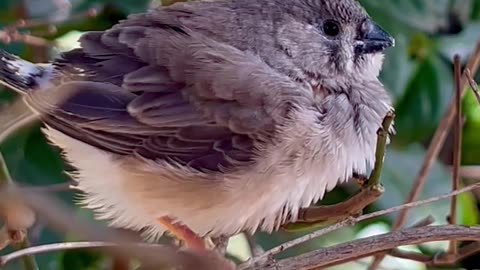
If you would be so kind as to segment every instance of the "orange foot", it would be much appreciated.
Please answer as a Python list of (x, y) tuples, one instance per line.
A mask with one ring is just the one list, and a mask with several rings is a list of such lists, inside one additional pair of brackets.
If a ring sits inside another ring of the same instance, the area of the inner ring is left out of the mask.
[(166, 217), (162, 217), (158, 219), (160, 224), (164, 226), (169, 231), (177, 238), (185, 243), (187, 247), (197, 250), (202, 251), (208, 250), (206, 242), (199, 236), (185, 225), (174, 222), (172, 218)]

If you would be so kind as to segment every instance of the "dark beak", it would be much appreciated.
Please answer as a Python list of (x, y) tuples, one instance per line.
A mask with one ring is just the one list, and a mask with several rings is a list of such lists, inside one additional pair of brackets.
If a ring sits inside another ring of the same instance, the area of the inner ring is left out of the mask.
[(394, 38), (378, 25), (369, 19), (367, 19), (362, 25), (358, 39), (356, 44), (355, 51), (358, 54), (369, 54), (381, 52), (385, 50), (386, 48), (395, 46), (395, 42)]

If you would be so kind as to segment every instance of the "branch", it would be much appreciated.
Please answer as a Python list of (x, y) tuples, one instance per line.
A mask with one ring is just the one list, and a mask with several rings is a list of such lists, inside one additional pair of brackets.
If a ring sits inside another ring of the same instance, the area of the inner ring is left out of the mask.
[[(121, 245), (110, 242), (96, 241), (86, 242), (66, 242), (49, 244), (30, 247), (15, 251), (3, 256), (0, 256), (0, 265), (3, 266), (15, 260), (28, 256), (49, 253), (58, 251), (62, 251), (80, 249), (108, 248), (113, 247), (118, 247)], [(148, 248), (154, 248), (163, 247), (160, 245), (146, 244), (141, 243), (133, 245), (133, 247)]]
[[(0, 202), (0, 217), (4, 218), (4, 224), (0, 231), (3, 233), (0, 236), (0, 249), (11, 244), (17, 244), (18, 247), (29, 247), (29, 241), (26, 233), (26, 229), (33, 224), (35, 219), (32, 210), (20, 202), (14, 201), (13, 202), (9, 196), (3, 196)], [(5, 188), (9, 188), (13, 182), (5, 161), (2, 154), (0, 152), (0, 187)], [(27, 270), (37, 270), (38, 266), (34, 257), (32, 256), (26, 256), (23, 260), (23, 264)]]
[(372, 186), (378, 184), (380, 179), (381, 173), (383, 166), (386, 147), (387, 142), (388, 138), (388, 133), (389, 131), (395, 116), (393, 111), (389, 111), (383, 120), (381, 128), (377, 131), (377, 139), (375, 157), (375, 163), (373, 171), (372, 171), (368, 180), (368, 186)]
[(89, 9), (89, 10), (73, 16), (68, 17), (64, 19), (56, 20), (42, 19), (20, 20), (13, 24), (8, 26), (4, 27), (4, 30), (0, 30), (0, 42), (7, 44), (14, 42), (20, 42), (29, 45), (40, 47), (47, 47), (55, 45), (55, 42), (50, 41), (41, 37), (40, 37), (26, 33), (23, 33), (18, 30), (21, 28), (29, 28), (43, 26), (52, 26), (54, 27), (50, 27), (49, 32), (51, 34), (56, 32), (56, 29), (52, 24), (58, 24), (82, 18), (89, 17), (94, 17), (97, 15), (97, 11), (94, 9)]
[(71, 182), (65, 182), (67, 183), (62, 183), (49, 185), (43, 186), (34, 186), (26, 187), (29, 189), (36, 192), (48, 192), (53, 193), (57, 192), (72, 191), (74, 187), (75, 189), (75, 183)]
[(480, 104), (480, 95), (478, 85), (473, 78), (473, 77), (470, 70), (467, 67), (465, 70), (465, 74), (469, 84), (479, 104)]
[(0, 145), (14, 133), (20, 129), (34, 122), (38, 119), (38, 116), (31, 111), (22, 99), (17, 99), (14, 103), (5, 108), (1, 109), (0, 120)]
[(43, 38), (24, 33), (21, 33), (17, 31), (11, 31), (13, 32), (8, 31), (0, 30), (0, 41), (4, 43), (5, 44), (9, 44), (13, 42), (20, 42), (29, 45), (41, 47), (46, 47), (54, 45), (54, 43)]
[(469, 244), (458, 249), (458, 253), (454, 255), (447, 253), (441, 254), (439, 257), (438, 255), (430, 256), (417, 252), (413, 252), (405, 251), (397, 249), (393, 249), (387, 254), (393, 257), (405, 259), (414, 261), (422, 263), (426, 265), (426, 266), (437, 267), (454, 264), (462, 260), (479, 252), (480, 250), (480, 242), (474, 242)]
[(400, 246), (421, 244), (427, 242), (442, 241), (454, 239), (461, 240), (480, 240), (480, 226), (472, 227), (467, 227), (452, 225), (443, 225), (441, 226), (432, 226), (417, 228), (410, 228), (370, 237), (360, 239), (310, 252), (296, 257), (284, 259), (271, 264), (261, 264), (247, 269), (252, 270), (280, 270), (311, 269), (322, 268), (347, 262), (370, 256), (376, 253), (386, 251)]
[(344, 227), (363, 221), (403, 210), (417, 207), (453, 197), (458, 195), (475, 189), (480, 188), (480, 183), (478, 183), (473, 185), (457, 190), (447, 194), (416, 202), (409, 203), (383, 210), (360, 216), (356, 218), (352, 218), (304, 236), (285, 243), (273, 248), (259, 256), (252, 259), (242, 265), (241, 269), (250, 269), (251, 266), (266, 261), (270, 261), (273, 256), (293, 247)]
[[(133, 235), (101, 226), (72, 214), (73, 212), (57, 199), (53, 198), (46, 193), (39, 192), (34, 189), (14, 186), (8, 190), (0, 190), (0, 199), (4, 196), (15, 196), (31, 207), (51, 226), (61, 232), (75, 232), (76, 236), (92, 243), (98, 243), (93, 245), (85, 244), (73, 244), (73, 246), (80, 248), (100, 248), (104, 251), (115, 256), (139, 259), (145, 269), (159, 269), (163, 266), (188, 270), (234, 270), (232, 263), (215, 252), (198, 252), (190, 250), (178, 250), (177, 248), (157, 245), (150, 245), (138, 242), (141, 240), (137, 235)], [(32, 247), (25, 250), (20, 250), (1, 257), (0, 261), (4, 264), (16, 258), (44, 252), (62, 250), (69, 245), (61, 243), (56, 246), (48, 246)]]
[[(459, 189), (460, 183), (459, 171), (461, 164), (461, 158), (462, 150), (461, 146), (462, 142), (462, 111), (461, 76), (461, 60), (459, 55), (455, 55), (454, 60), (454, 67), (455, 89), (455, 104), (456, 102), (454, 133), (454, 141), (453, 162), (452, 185), (452, 190), (454, 191)], [(448, 219), (451, 225), (455, 225), (457, 220), (457, 197), (453, 196), (451, 199), (450, 212)], [(458, 252), (457, 243), (456, 239), (449, 242), (449, 255), (456, 256)]]
[(124, 258), (138, 258), (145, 264), (156, 267), (154, 269), (164, 269), (161, 267), (173, 267), (186, 270), (233, 270), (231, 263), (216, 253), (212, 252), (202, 254), (191, 251), (184, 251), (171, 247), (155, 244), (137, 243), (121, 244), (112, 242), (94, 241), (87, 241), (83, 242), (68, 242), (49, 244), (22, 249), (0, 257), (0, 266), (3, 266), (15, 260), (28, 256), (53, 252), (78, 249), (101, 249), (108, 252), (122, 256)]

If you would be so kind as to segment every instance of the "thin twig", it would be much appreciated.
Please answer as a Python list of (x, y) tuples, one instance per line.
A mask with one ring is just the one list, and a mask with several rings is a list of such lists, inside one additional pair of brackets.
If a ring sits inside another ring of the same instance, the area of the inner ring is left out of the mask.
[[(100, 241), (86, 241), (84, 242), (66, 242), (49, 244), (30, 247), (14, 251), (8, 254), (4, 255), (0, 257), (0, 265), (5, 265), (9, 263), (14, 260), (28, 256), (49, 253), (59, 251), (61, 251), (90, 248), (88, 249), (100, 248), (119, 247), (120, 245), (116, 243)], [(136, 247), (160, 247), (160, 245), (148, 244), (143, 243), (139, 243), (134, 245)]]
[[(449, 132), (455, 117), (456, 100), (452, 100), (449, 105), (447, 110), (444, 114), (440, 123), (432, 139), (414, 183), (406, 201), (408, 203), (417, 200), (426, 183), (429, 174), (432, 167), (435, 162)], [(476, 44), (476, 48), (473, 54), (470, 58), (467, 64), (467, 68), (474, 73), (476, 73), (480, 64), (480, 42)], [(402, 227), (406, 221), (409, 209), (405, 209), (400, 212), (397, 219), (394, 224), (393, 229), (396, 230)], [(377, 254), (369, 270), (376, 270), (385, 256), (386, 252), (381, 254)], [(464, 71), (461, 82), (462, 98), (466, 93), (468, 80)]]
[(421, 244), (427, 242), (444, 241), (454, 239), (469, 241), (470, 240), (480, 240), (480, 226), (470, 227), (455, 225), (441, 225), (437, 226), (429, 226), (417, 228), (407, 228), (379, 235), (359, 239), (329, 247), (323, 248), (313, 251), (291, 258), (284, 259), (274, 262), (264, 261), (245, 269), (252, 270), (274, 270), (323, 269), (327, 267), (357, 260), (380, 252), (384, 252), (400, 246)]
[(244, 267), (250, 266), (258, 262), (264, 261), (288, 249), (311, 240), (352, 224), (356, 224), (356, 223), (381, 216), (406, 209), (414, 208), (449, 198), (475, 189), (480, 188), (480, 183), (478, 183), (473, 185), (439, 196), (420, 201), (408, 203), (387, 209), (363, 215), (356, 218), (352, 218), (301, 237), (285, 243), (271, 249), (264, 253), (260, 256), (253, 258), (244, 265), (242, 269), (247, 269)]
[(9, 44), (13, 42), (20, 42), (29, 45), (40, 47), (45, 47), (54, 45), (55, 43), (40, 37), (39, 37), (24, 33), (21, 33), (17, 31), (12, 31), (12, 32), (0, 30), (0, 41), (4, 43), (5, 44)]
[[(34, 256), (32, 254), (30, 255), (24, 256), (22, 259), (22, 263), (24, 267), (25, 270), (38, 270), (39, 268)], [(23, 241), (17, 245), (16, 244), (16, 248), (21, 250), (22, 249), (28, 248), (30, 245), (29, 239), (26, 236)], [(0, 266), (2, 260), (0, 258)]]
[(479, 104), (480, 104), (480, 93), (478, 87), (478, 85), (473, 78), (473, 77), (470, 70), (467, 67), (465, 70), (465, 74), (469, 84)]
[(72, 187), (75, 187), (72, 182), (68, 182), (66, 183), (62, 183), (49, 185), (43, 186), (32, 186), (24, 187), (22, 188), (28, 189), (32, 191), (39, 192), (48, 192), (52, 193), (57, 192), (61, 192), (68, 191), (72, 190)]
[(480, 252), (480, 242), (474, 242), (472, 243), (462, 247), (459, 249), (457, 254), (453, 255), (451, 255), (448, 253), (438, 256), (433, 256), (433, 257), (431, 261), (426, 263), (427, 266), (438, 266), (453, 265), (462, 260), (470, 256), (471, 256)]
[[(4, 27), (4, 30), (0, 30), (0, 42), (7, 44), (14, 42), (20, 42), (25, 44), (34, 46), (39, 47), (47, 47), (54, 46), (55, 42), (46, 39), (38, 36), (26, 33), (23, 33), (17, 30), (24, 28), (29, 28), (43, 26), (53, 26), (53, 24), (58, 24), (82, 18), (89, 17), (94, 17), (97, 15), (97, 11), (94, 9), (90, 9), (86, 11), (70, 17), (55, 20), (45, 19), (17, 20), (17, 22), (11, 25)], [(56, 27), (49, 27), (49, 34), (56, 32)], [(52, 31), (53, 28), (55, 31)]]
[[(140, 242), (138, 235), (132, 235), (95, 224), (72, 214), (71, 209), (67, 209), (64, 204), (48, 195), (41, 192), (32, 191), (27, 188), (17, 188), (15, 186), (8, 190), (0, 190), (0, 197), (7, 195), (20, 197), (24, 202), (30, 206), (53, 228), (61, 232), (74, 232), (81, 239), (96, 242), (100, 241), (107, 243), (105, 251), (115, 256), (122, 256), (132, 258), (138, 258), (146, 269), (158, 269), (162, 267), (179, 268), (187, 270), (234, 270), (232, 263), (215, 252), (206, 252), (200, 253), (190, 250), (181, 250), (171, 247), (155, 245), (146, 246)], [(13, 260), (8, 253), (7, 258), (1, 257), (0, 261), (4, 262)], [(30, 255), (31, 252), (15, 253), (15, 254), (25, 256)], [(35, 247), (31, 247), (28, 251), (36, 250)]]
[(4, 187), (4, 186), (12, 184), (12, 179), (9, 171), (2, 153), (0, 151), (0, 187)]
[(52, 25), (53, 24), (58, 24), (80, 19), (86, 18), (93, 17), (97, 16), (98, 12), (95, 8), (90, 8), (90, 9), (68, 17), (64, 18), (51, 20), (50, 18), (44, 19), (37, 19), (19, 20), (13, 24), (9, 25), (4, 28), (8, 29), (21, 29)]
[(18, 130), (31, 124), (37, 120), (39, 117), (30, 110), (22, 99), (18, 99), (17, 101), (5, 108), (1, 109), (0, 122), (0, 144), (2, 143)]
[(393, 257), (405, 259), (414, 261), (424, 263), (424, 264), (432, 261), (432, 257), (421, 253), (417, 252), (404, 251), (397, 248), (391, 250), (388, 254), (389, 255)]
[[(461, 165), (461, 154), (462, 120), (462, 116), (461, 111), (462, 107), (461, 102), (462, 102), (461, 91), (461, 60), (459, 55), (455, 55), (454, 60), (455, 95), (456, 107), (456, 116), (454, 130), (454, 141), (453, 162), (452, 185), (452, 190), (457, 191), (460, 185), (459, 173), (459, 169)], [(452, 196), (451, 201), (450, 214), (448, 219), (450, 224), (455, 225), (457, 218), (457, 196)], [(449, 254), (452, 256), (456, 256), (457, 252), (457, 240), (451, 240), (449, 246)]]
[(38, 120), (38, 116), (34, 114), (29, 112), (25, 112), (25, 113), (15, 118), (10, 121), (11, 125), (0, 133), (0, 144), (3, 142), (20, 129), (29, 125), (37, 121)]
[[(480, 180), (480, 165), (465, 165), (460, 168), (459, 175), (462, 178), (469, 178), (473, 180)], [(453, 171), (452, 165), (446, 168), (450, 171)]]
[(179, 267), (182, 269), (196, 270), (200, 269), (205, 270), (233, 270), (232, 265), (220, 257), (216, 253), (206, 254), (199, 254), (188, 251), (179, 251), (174, 248), (156, 244), (136, 243), (125, 243), (121, 244), (113, 242), (95, 241), (87, 241), (83, 242), (68, 242), (49, 244), (31, 247), (15, 251), (6, 255), (0, 257), (0, 265), (5, 265), (15, 260), (36, 254), (41, 254), (59, 251), (82, 249), (102, 249), (126, 258), (135, 257), (143, 258), (143, 260), (148, 261), (157, 268), (161, 268), (165, 266), (169, 267)]
[[(29, 110), (26, 107), (23, 101), (17, 101), (14, 105), (10, 106), (7, 111), (3, 111), (0, 123), (0, 144), (4, 142), (7, 138), (15, 132), (36, 120), (37, 117)], [(0, 186), (5, 187), (14, 183), (7, 166), (2, 154), (0, 152)], [(23, 258), (22, 262), (25, 270), (37, 270), (38, 266), (34, 256), (30, 255)], [(16, 244), (19, 248), (24, 248), (29, 246), (29, 240), (27, 234), (19, 231), (13, 233), (24, 236), (20, 243)], [(7, 230), (10, 230), (8, 222), (5, 225)]]
[(435, 221), (434, 217), (430, 215), (425, 218), (417, 222), (411, 226), (411, 228), (415, 228), (427, 226), (432, 225)]
[[(399, 248), (396, 248), (391, 250), (388, 254), (389, 256), (405, 259), (407, 259), (419, 262), (426, 263), (432, 260), (432, 257), (421, 253), (400, 250)], [(417, 228), (429, 226), (433, 224), (435, 220), (434, 220), (433, 216), (429, 216), (412, 225), (410, 228)]]
[[(360, 265), (358, 266), (362, 266), (362, 269), (369, 266), (370, 265), (369, 261), (365, 260), (358, 260), (353, 263)], [(387, 267), (389, 266), (380, 266), (379, 270), (399, 270), (393, 266)], [(323, 270), (320, 268), (318, 269), (312, 269), (315, 270)]]
[(300, 231), (306, 228), (312, 229), (312, 227), (318, 227), (316, 226), (324, 227), (335, 223), (351, 216), (357, 216), (362, 213), (362, 210), (367, 206), (378, 200), (378, 199), (385, 191), (384, 187), (380, 184), (368, 186), (364, 187), (357, 193), (346, 200), (336, 204), (316, 206), (299, 209), (298, 218), (295, 223), (288, 223), (283, 225), (282, 228), (288, 231)]
[[(12, 185), (13, 181), (5, 161), (3, 156), (0, 151), (0, 185), (2, 188), (6, 188), (6, 186)], [(35, 259), (33, 255), (29, 255), (29, 256), (24, 257), (22, 261), (25, 270), (37, 270), (39, 269)], [(22, 232), (15, 232), (17, 233), (21, 233), (18, 235), (24, 235), (23, 240), (22, 238), (19, 244), (18, 242), (18, 246), (22, 248), (30, 246), (29, 245), (29, 240), (26, 234), (27, 233), (23, 234)], [(5, 226), (7, 230), (10, 230), (9, 225), (7, 222), (3, 225)], [(14, 241), (10, 240), (10, 244)]]
[(368, 186), (373, 186), (379, 184), (380, 181), (380, 177), (383, 166), (386, 147), (387, 142), (388, 138), (388, 133), (389, 131), (395, 116), (393, 111), (389, 111), (383, 120), (382, 127), (378, 130), (377, 135), (377, 139), (375, 157), (375, 164), (373, 169), (368, 180)]

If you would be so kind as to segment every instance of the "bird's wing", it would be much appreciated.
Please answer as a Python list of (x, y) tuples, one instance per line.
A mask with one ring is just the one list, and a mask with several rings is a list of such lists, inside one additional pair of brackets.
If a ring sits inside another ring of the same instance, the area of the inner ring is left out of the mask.
[[(105, 32), (93, 32), (85, 34), (80, 40), (81, 48), (63, 54), (54, 64), (64, 75), (64, 82), (58, 82), (55, 90), (37, 91), (28, 98), (33, 107), (45, 112), (44, 121), (50, 126), (70, 136), (112, 153), (127, 155), (137, 154), (150, 159), (170, 160), (202, 170), (221, 170), (232, 165), (247, 164), (253, 160), (255, 141), (267, 139), (274, 134), (276, 126), (282, 123), (290, 110), (305, 99), (305, 90), (286, 76), (277, 73), (254, 54), (240, 50), (184, 28), (181, 24), (145, 21), (134, 17)], [(52, 97), (58, 94), (67, 94), (65, 100), (55, 106)]]

